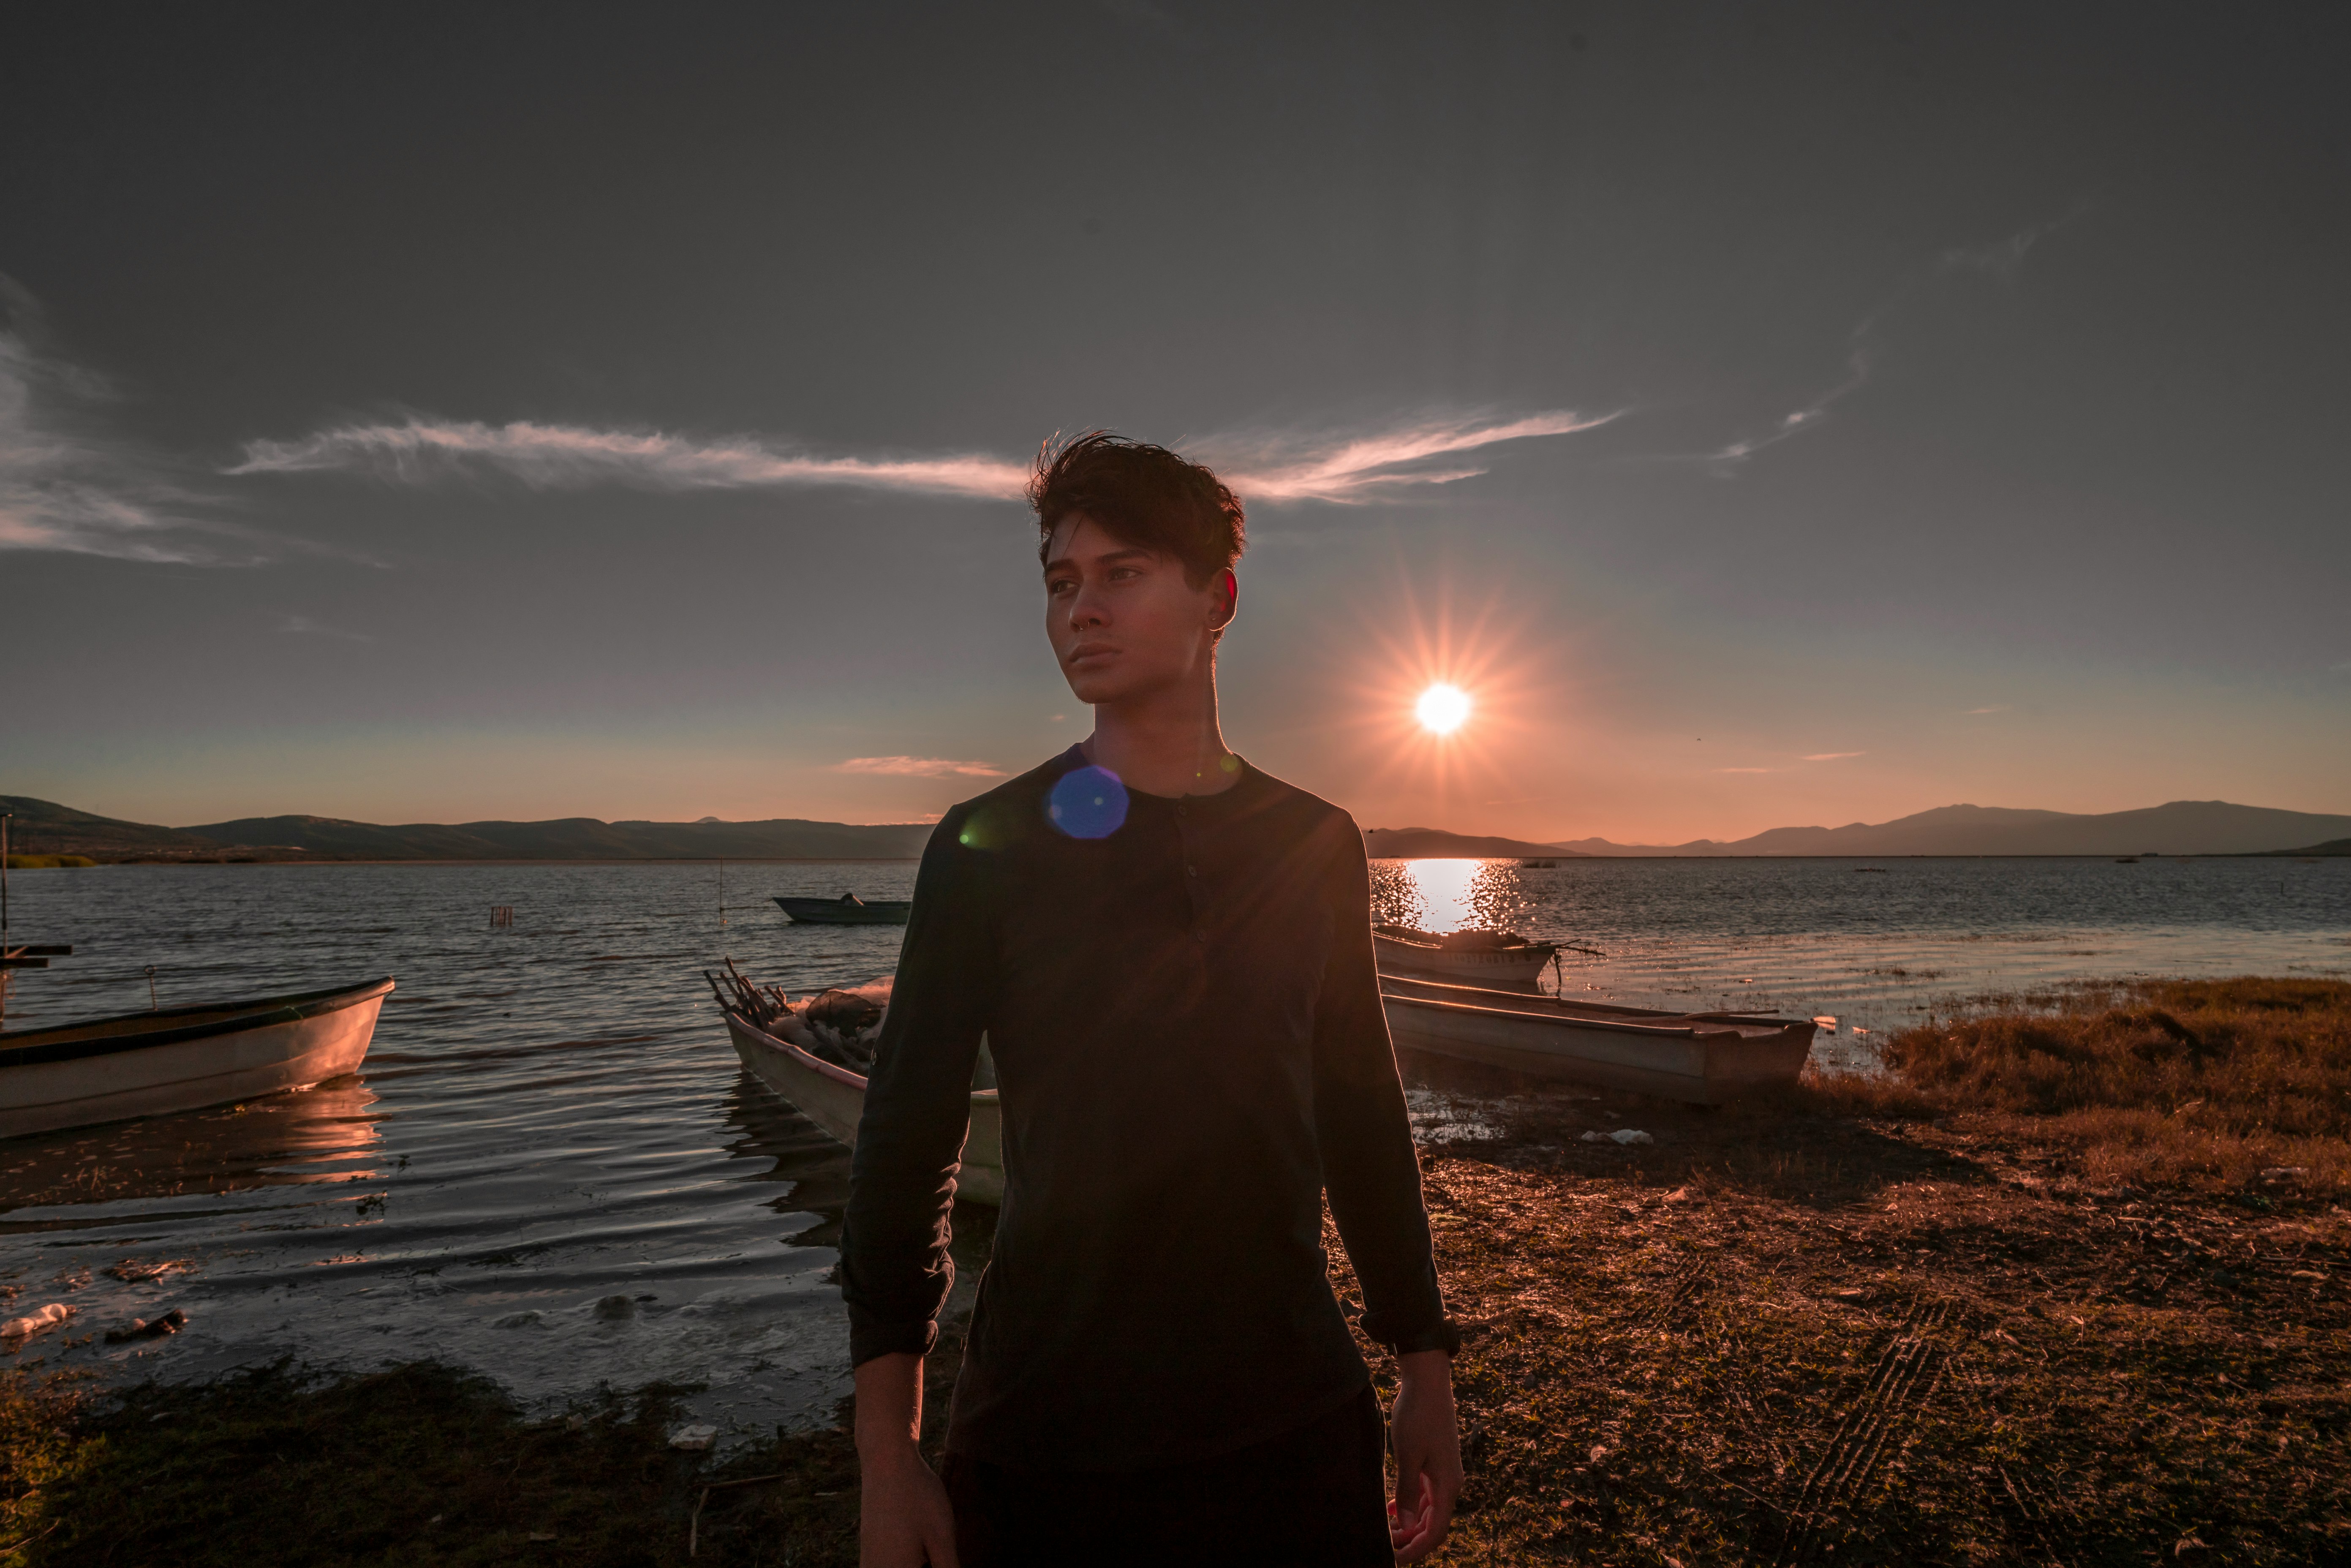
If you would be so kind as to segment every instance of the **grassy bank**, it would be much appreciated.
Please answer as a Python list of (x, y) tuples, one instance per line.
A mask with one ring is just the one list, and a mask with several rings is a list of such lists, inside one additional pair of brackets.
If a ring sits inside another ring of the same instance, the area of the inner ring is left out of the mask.
[(6, 867), (11, 870), (93, 867), (99, 862), (89, 857), (73, 854), (10, 854), (6, 859)]
[[(2341, 1184), (2351, 986), (2230, 982), (2124, 990), (2066, 1014), (1988, 1017), (1897, 1036), (1886, 1079), (1809, 1083), (1792, 1103), (1707, 1112), (1416, 1062), (1458, 1112), (1423, 1154), (1440, 1268), (1469, 1335), (1458, 1365), (1470, 1482), (1447, 1564), (1698, 1563), (2300, 1563), (2351, 1554), (2351, 1225)], [(536, 1422), (462, 1373), (416, 1367), (309, 1385), (283, 1370), (202, 1389), (139, 1391), (117, 1406), (22, 1371), (0, 1406), (6, 1511), (0, 1563), (853, 1563), (856, 1477), (846, 1434), (837, 1428), (755, 1446), (718, 1464), (666, 1448), (675, 1393), (653, 1388)], [(955, 1372), (953, 1339), (931, 1365), (935, 1419)], [(1631, 1127), (1655, 1141), (1628, 1147), (1581, 1136)]]

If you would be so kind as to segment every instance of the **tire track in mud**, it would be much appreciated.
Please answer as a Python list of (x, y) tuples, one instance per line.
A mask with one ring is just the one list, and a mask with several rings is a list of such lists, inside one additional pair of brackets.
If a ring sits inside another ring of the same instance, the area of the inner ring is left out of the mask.
[(1947, 1326), (1954, 1310), (1949, 1301), (1915, 1301), (1802, 1484), (1785, 1521), (1779, 1548), (1768, 1561), (1773, 1568), (1793, 1568), (1811, 1560), (1818, 1548), (1840, 1533), (1837, 1516), (1863, 1491), (1910, 1420), (1933, 1398), (1949, 1363), (1949, 1350), (1935, 1336)]

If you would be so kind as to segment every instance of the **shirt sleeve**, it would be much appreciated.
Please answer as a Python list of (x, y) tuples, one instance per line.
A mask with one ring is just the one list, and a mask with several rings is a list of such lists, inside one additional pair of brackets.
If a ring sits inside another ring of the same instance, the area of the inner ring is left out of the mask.
[(969, 1123), (969, 1097), (976, 1061), (995, 994), (995, 948), (974, 851), (960, 842), (966, 814), (960, 808), (945, 817), (929, 841), (920, 865), (909, 925), (858, 1128), (841, 1245), (841, 1283), (850, 1315), (852, 1365), (892, 1353), (927, 1354), (936, 1337), (935, 1318), (953, 1283), (949, 1218)]
[(1378, 987), (1371, 928), (1368, 869), (1359, 832), (1342, 816), (1346, 843), (1332, 854), (1329, 876), (1335, 935), (1317, 1007), (1314, 1037), (1316, 1128), (1329, 1206), (1364, 1293), (1363, 1331), (1397, 1354), (1430, 1349), (1458, 1350), (1459, 1334), (1445, 1315), (1406, 1109)]

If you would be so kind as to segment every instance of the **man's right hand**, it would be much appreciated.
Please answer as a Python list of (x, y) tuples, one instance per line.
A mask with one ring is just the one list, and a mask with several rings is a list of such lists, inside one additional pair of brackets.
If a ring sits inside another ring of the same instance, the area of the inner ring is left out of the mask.
[(945, 1485), (911, 1444), (893, 1457), (862, 1456), (860, 1568), (958, 1568), (953, 1515)]
[(861, 1568), (958, 1568), (952, 1507), (943, 1483), (921, 1456), (918, 1446), (922, 1414), (922, 1357), (896, 1353), (869, 1359), (855, 1369), (855, 1437), (861, 1469)]

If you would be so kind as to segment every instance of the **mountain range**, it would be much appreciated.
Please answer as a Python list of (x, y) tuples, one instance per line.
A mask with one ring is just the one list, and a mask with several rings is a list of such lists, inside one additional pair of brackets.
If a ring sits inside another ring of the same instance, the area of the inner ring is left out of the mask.
[(1385, 852), (1404, 856), (1774, 856), (2042, 855), (2346, 853), (2343, 840), (2351, 839), (2351, 816), (2298, 812), (2216, 801), (2177, 801), (2158, 807), (2096, 814), (1958, 805), (1930, 810), (1879, 824), (1854, 823), (1840, 827), (1783, 827), (1735, 841), (1698, 840), (1673, 845), (1637, 845), (1592, 838), (1538, 844), (1520, 841), (1470, 838), (1429, 829), (1372, 830), (1366, 842), (1399, 846)]
[(709, 818), (696, 822), (605, 821), (590, 818), (388, 826), (306, 815), (252, 818), (174, 829), (108, 819), (29, 798), (0, 796), (0, 808), (16, 813), (13, 849), (19, 853), (82, 854), (97, 860), (413, 861), (523, 860), (599, 861), (701, 859), (894, 859), (918, 856), (932, 830), (928, 823), (861, 825), (797, 820), (726, 822)]
[[(170, 828), (101, 817), (32, 798), (0, 796), (0, 809), (12, 812), (15, 852), (82, 855), (103, 861), (602, 861), (732, 859), (880, 859), (917, 857), (932, 830), (928, 824), (850, 824), (789, 819), (740, 822), (604, 821), (591, 818), (388, 826), (313, 816), (277, 816)], [(1779, 828), (1736, 841), (1698, 840), (1673, 845), (1623, 844), (1597, 838), (1546, 842), (1418, 827), (1366, 830), (1366, 851), (1374, 858), (1513, 858), (1617, 856), (1818, 856), (2351, 853), (2351, 816), (2304, 813), (2214, 801), (2180, 801), (2152, 808), (2095, 815), (1959, 805), (1939, 808), (1879, 824)]]

